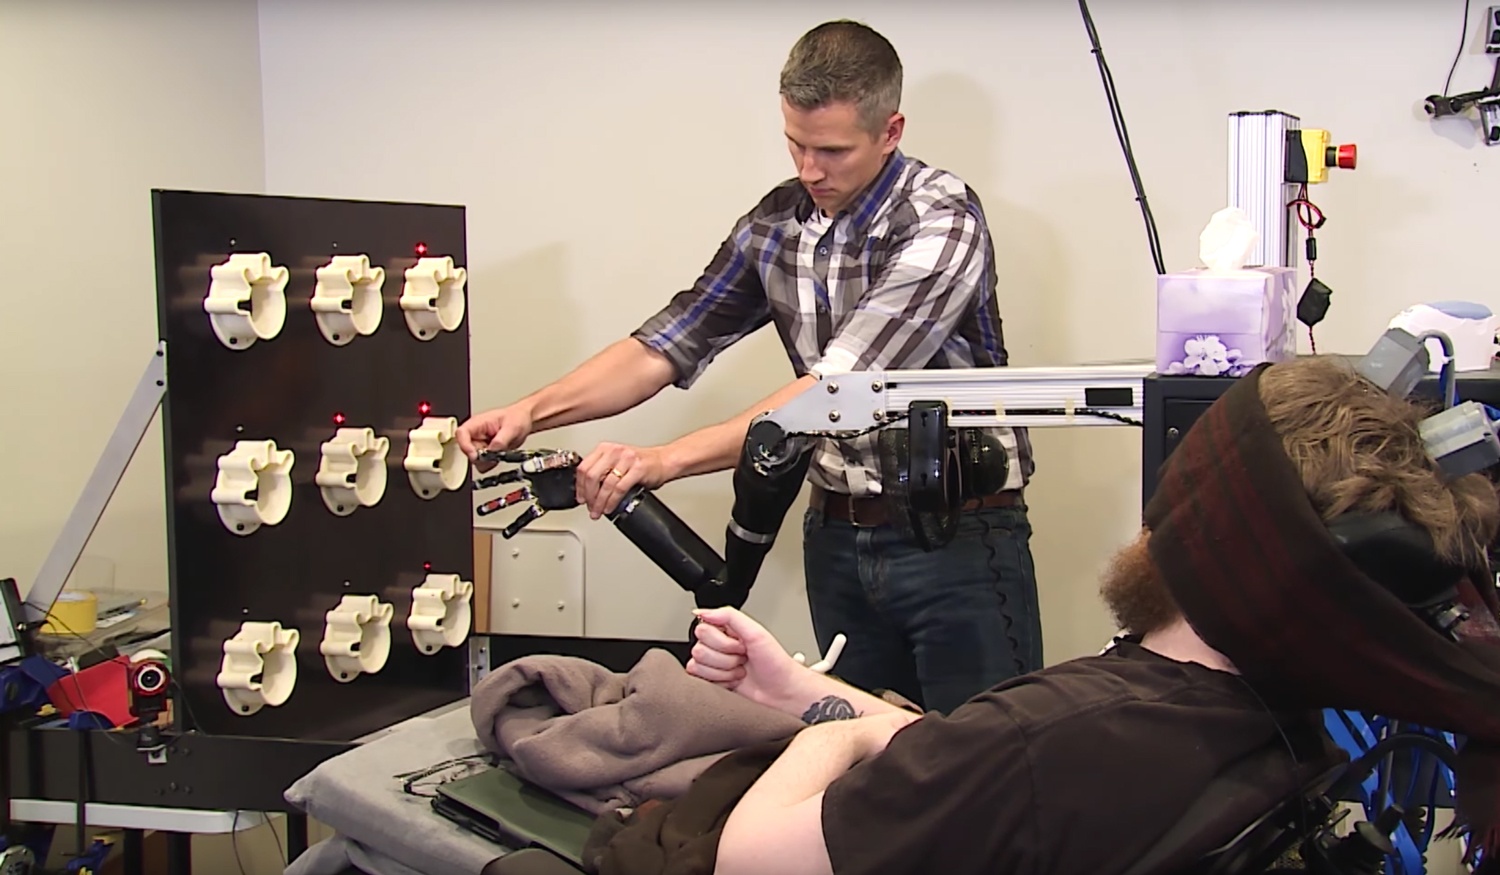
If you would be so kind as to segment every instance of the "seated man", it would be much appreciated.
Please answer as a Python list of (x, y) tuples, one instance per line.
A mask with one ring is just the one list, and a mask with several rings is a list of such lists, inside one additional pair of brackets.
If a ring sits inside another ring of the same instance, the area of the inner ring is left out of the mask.
[[(1482, 473), (1447, 480), (1429, 458), (1417, 430), (1424, 411), (1373, 387), (1337, 358), (1311, 358), (1259, 369), (1242, 378), (1202, 417), (1167, 463), (1140, 536), (1118, 554), (1103, 582), (1102, 594), (1127, 635), (1105, 654), (1056, 665), (978, 694), (951, 714), (918, 716), (799, 665), (753, 620), (729, 608), (702, 612), (689, 672), (804, 719), (809, 724), (738, 801), (718, 837), (717, 875), (828, 873), (1115, 873), (1127, 870), (1180, 818), (1214, 777), (1250, 755), (1265, 761), (1266, 800), (1293, 793), (1295, 765), (1336, 762), (1318, 721), (1320, 708), (1360, 710), (1456, 732), (1468, 739), (1458, 765), (1458, 812), (1480, 844), (1491, 844), (1496, 817), (1495, 742), (1500, 742), (1500, 629), (1486, 551), (1500, 519), (1495, 490)], [(1433, 568), (1447, 568), (1470, 615), (1447, 635), (1376, 581), (1383, 569), (1354, 564), (1328, 526), (1341, 515), (1395, 512), (1431, 537)]]

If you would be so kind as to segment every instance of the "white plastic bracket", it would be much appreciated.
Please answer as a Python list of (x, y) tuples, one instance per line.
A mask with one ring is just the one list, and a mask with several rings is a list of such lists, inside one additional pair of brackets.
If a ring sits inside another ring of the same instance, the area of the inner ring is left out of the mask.
[(336, 608), (327, 612), (324, 636), (319, 648), (330, 673), (336, 681), (348, 682), (360, 675), (377, 673), (383, 668), (389, 655), (391, 642), (390, 625), (394, 611), (393, 605), (381, 602), (376, 595), (344, 595)]
[(430, 655), (445, 646), (456, 647), (462, 644), (467, 637), (471, 620), (472, 582), (460, 580), (458, 575), (429, 573), (424, 583), (413, 590), (411, 610), (407, 620), (407, 625), (419, 650)]
[(273, 266), (268, 253), (234, 253), (224, 262), (210, 268), (211, 282), (202, 306), (209, 315), (213, 330), (223, 345), (232, 350), (248, 349), (258, 340), (268, 340), (278, 335), (284, 325), (286, 313), (285, 290), (291, 272), (284, 266)]
[(426, 417), (418, 428), (410, 430), (407, 454), (403, 463), (413, 489), (423, 498), (431, 499), (444, 490), (457, 490), (466, 483), (467, 470), (466, 461), (455, 439), (458, 423), (456, 417)]
[(332, 439), (322, 444), (320, 466), (315, 476), (315, 483), (319, 487), (326, 506), (336, 515), (347, 516), (361, 506), (373, 506), (382, 499), (387, 483), (386, 463), (390, 443), (389, 438), (375, 435), (373, 428), (339, 428)]
[(297, 665), (295, 652), (301, 636), (296, 629), (283, 628), (279, 622), (245, 621), (236, 635), (223, 643), (223, 660), (216, 681), (232, 711), (242, 716), (253, 715), (266, 706), (281, 706), (291, 695), (297, 681)]
[(218, 472), (211, 497), (226, 528), (237, 535), (250, 535), (262, 525), (275, 525), (282, 521), (288, 512), (292, 496), (291, 471), (294, 464), (293, 451), (279, 449), (274, 440), (238, 441), (231, 452), (219, 457), (217, 463)]
[[(829, 650), (826, 656), (812, 664), (809, 668), (813, 673), (826, 674), (834, 667), (847, 642), (846, 636), (842, 633), (838, 633), (831, 642)], [(803, 653), (799, 652), (793, 655), (793, 659), (800, 664), (806, 664), (806, 658)]]
[(357, 335), (370, 335), (376, 331), (382, 319), (383, 305), (381, 294), (385, 277), (384, 267), (370, 265), (368, 254), (335, 256), (325, 265), (316, 270), (317, 282), (310, 305), (323, 336), (335, 346), (345, 346)]
[(414, 336), (421, 340), (431, 340), (441, 331), (455, 331), (462, 322), (465, 311), (466, 270), (462, 267), (455, 267), (451, 256), (421, 258), (413, 267), (405, 270), (405, 285), (399, 302), (408, 326)]

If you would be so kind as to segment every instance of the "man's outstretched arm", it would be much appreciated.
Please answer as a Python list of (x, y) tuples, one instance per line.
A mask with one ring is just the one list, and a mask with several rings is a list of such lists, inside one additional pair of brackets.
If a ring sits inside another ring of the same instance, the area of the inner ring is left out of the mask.
[(513, 449), (521, 445), (531, 433), (611, 416), (632, 408), (658, 393), (677, 378), (675, 366), (666, 356), (633, 338), (626, 338), (609, 346), (560, 379), (510, 405), (473, 416), (460, 427), (457, 437), (460, 447), (472, 461), (485, 448)]

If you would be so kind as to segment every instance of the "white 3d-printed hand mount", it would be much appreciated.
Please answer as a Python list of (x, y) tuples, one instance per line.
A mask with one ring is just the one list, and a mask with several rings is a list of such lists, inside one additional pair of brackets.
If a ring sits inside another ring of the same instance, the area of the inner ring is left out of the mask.
[(340, 516), (347, 516), (361, 506), (373, 506), (382, 499), (387, 483), (387, 459), (390, 443), (389, 438), (375, 435), (373, 429), (367, 428), (339, 428), (332, 439), (321, 444), (321, 460), (315, 481), (329, 510)]
[(316, 270), (317, 282), (310, 304), (321, 332), (328, 341), (337, 346), (347, 345), (356, 335), (371, 335), (379, 327), (383, 312), (382, 288), (385, 278), (384, 267), (370, 265), (368, 255), (334, 256), (329, 263)]
[(431, 340), (441, 331), (455, 331), (462, 322), (465, 311), (466, 270), (462, 267), (455, 267), (451, 256), (422, 258), (412, 267), (405, 271), (405, 283), (400, 301), (409, 329), (420, 340)]
[(203, 308), (209, 315), (213, 330), (223, 345), (232, 350), (247, 350), (258, 340), (269, 340), (280, 332), (285, 322), (286, 308), (284, 291), (289, 279), (289, 270), (283, 266), (273, 266), (268, 253), (234, 253), (224, 262), (210, 268), (211, 281), (209, 290), (203, 301)]
[(262, 525), (274, 525), (282, 521), (288, 512), (292, 496), (291, 471), (295, 462), (292, 450), (279, 450), (274, 440), (240, 440), (231, 452), (218, 458), (216, 483), (210, 495), (223, 523), (229, 531), (239, 535), (250, 535)]
[(391, 642), (390, 625), (394, 611), (393, 605), (381, 602), (375, 595), (344, 595), (336, 608), (327, 612), (324, 636), (319, 649), (334, 680), (349, 682), (362, 673), (371, 674), (381, 671), (387, 661)]
[(422, 653), (431, 655), (443, 647), (457, 647), (467, 639), (471, 618), (472, 582), (460, 580), (458, 575), (429, 573), (424, 583), (413, 590), (411, 608), (407, 621), (407, 625), (418, 648)]
[(281, 706), (291, 695), (297, 681), (297, 664), (295, 651), (301, 637), (297, 629), (283, 628), (279, 622), (245, 621), (236, 635), (223, 643), (223, 658), (217, 682), (229, 707), (238, 715), (251, 716), (265, 706)]
[(456, 417), (426, 417), (418, 428), (409, 431), (408, 451), (403, 463), (413, 489), (423, 498), (430, 499), (443, 490), (457, 490), (465, 484), (467, 475), (467, 463), (455, 439), (458, 423)]

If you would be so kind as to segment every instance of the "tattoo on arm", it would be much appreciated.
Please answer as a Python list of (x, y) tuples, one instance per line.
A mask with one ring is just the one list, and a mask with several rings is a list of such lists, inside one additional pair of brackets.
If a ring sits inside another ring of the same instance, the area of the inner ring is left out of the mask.
[(827, 696), (811, 705), (802, 716), (803, 723), (812, 724), (837, 720), (852, 719), (859, 716), (848, 700), (835, 696)]

